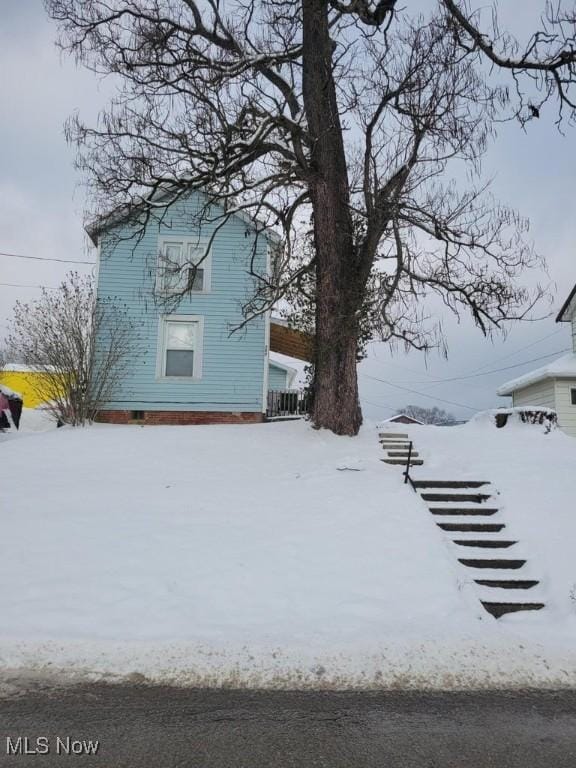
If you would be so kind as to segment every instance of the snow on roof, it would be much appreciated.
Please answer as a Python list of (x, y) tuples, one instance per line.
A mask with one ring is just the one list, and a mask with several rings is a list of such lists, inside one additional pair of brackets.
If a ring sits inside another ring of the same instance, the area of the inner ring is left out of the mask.
[(8, 372), (26, 373), (30, 372), (37, 373), (47, 373), (56, 369), (52, 366), (33, 366), (24, 364), (16, 363), (13, 363), (4, 365), (3, 371)]
[(497, 390), (497, 394), (501, 396), (506, 396), (512, 394), (513, 392), (549, 378), (576, 378), (576, 353), (569, 353), (544, 366), (529, 372), (500, 386)]
[(0, 384), (0, 394), (2, 394), (8, 398), (16, 398), (22, 401), (22, 396), (20, 393), (16, 392), (8, 387), (4, 385)]
[[(191, 193), (201, 195), (209, 201), (216, 205), (223, 206), (219, 201), (211, 201), (208, 192), (192, 187), (184, 191), (175, 180), (174, 184), (166, 183), (163, 187), (142, 198), (139, 203), (127, 204), (97, 216), (86, 224), (85, 229), (93, 244), (97, 246), (100, 233), (130, 218), (136, 211), (145, 209), (147, 205), (151, 209), (162, 207), (166, 198), (171, 194), (175, 195), (173, 202), (180, 201), (182, 194)], [(265, 225), (259, 218), (250, 214), (243, 208), (234, 209), (227, 209), (222, 216), (235, 216), (254, 228), (258, 225), (264, 228), (262, 233), (271, 243), (279, 244), (283, 242), (279, 234)], [(182, 177), (179, 181), (186, 181)]]
[(381, 423), (394, 422), (401, 418), (409, 419), (413, 423), (420, 425), (424, 425), (424, 423), (415, 418), (404, 413), (400, 413), (381, 421), (383, 422)]
[(572, 316), (576, 310), (576, 284), (572, 290), (559, 312), (556, 319), (556, 322), (569, 322)]
[(306, 376), (305, 371), (306, 363), (300, 360), (275, 352), (269, 352), (269, 360), (270, 364), (277, 366), (286, 370), (289, 374), (288, 387), (302, 387), (306, 382)]

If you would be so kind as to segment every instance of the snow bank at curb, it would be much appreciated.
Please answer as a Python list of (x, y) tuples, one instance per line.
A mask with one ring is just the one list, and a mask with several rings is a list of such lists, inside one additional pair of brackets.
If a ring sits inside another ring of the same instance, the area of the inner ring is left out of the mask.
[(509, 647), (487, 644), (471, 639), (452, 648), (428, 642), (406, 648), (391, 645), (357, 654), (335, 653), (316, 654), (283, 650), (267, 651), (248, 649), (235, 653), (225, 649), (189, 647), (171, 645), (134, 651), (134, 647), (118, 645), (106, 648), (73, 643), (64, 645), (52, 642), (41, 645), (21, 643), (11, 649), (4, 645), (0, 657), (0, 679), (25, 688), (29, 682), (41, 680), (55, 684), (90, 682), (160, 684), (185, 687), (286, 690), (432, 690), (559, 688), (576, 688), (576, 652), (565, 649), (552, 650), (550, 643), (526, 645), (520, 642)]

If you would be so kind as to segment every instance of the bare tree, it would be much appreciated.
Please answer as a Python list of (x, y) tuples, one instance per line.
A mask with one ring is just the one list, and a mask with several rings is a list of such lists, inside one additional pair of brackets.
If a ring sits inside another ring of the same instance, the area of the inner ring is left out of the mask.
[(112, 397), (124, 377), (129, 362), (138, 354), (137, 335), (123, 308), (111, 299), (97, 300), (92, 280), (71, 272), (56, 291), (43, 290), (39, 299), (26, 303), (16, 302), (9, 330), (8, 345), (15, 357), (45, 375), (30, 380), (45, 407), (58, 422), (78, 426), (93, 421), (102, 405)]
[(458, 423), (457, 419), (451, 414), (440, 408), (435, 406), (430, 408), (412, 405), (408, 405), (397, 411), (397, 415), (404, 414), (413, 418), (424, 424), (444, 426), (450, 426)]
[[(539, 295), (517, 287), (516, 277), (540, 262), (523, 238), (526, 222), (490, 198), (479, 165), (496, 120), (513, 115), (532, 117), (554, 93), (572, 111), (569, 94), (574, 78), (576, 22), (567, 15), (552, 14), (548, 23), (565, 31), (556, 44), (543, 33), (512, 60), (505, 52), (518, 53), (511, 37), (490, 39), (478, 29), (479, 18), (464, 2), (438, 0), (430, 17), (396, 10), (396, 0), (232, 0), (225, 5), (217, 0), (45, 0), (49, 12), (61, 28), (60, 45), (95, 72), (116, 77), (120, 93), (94, 128), (72, 118), (67, 137), (79, 145), (78, 167), (89, 175), (97, 207), (122, 207), (140, 229), (191, 190), (203, 190), (209, 197), (203, 215), (222, 224), (233, 213), (248, 212), (263, 228), (282, 230), (287, 249), (277, 255), (271, 276), (251, 267), (258, 288), (245, 307), (246, 322), (313, 278), (315, 347), (312, 420), (340, 434), (356, 434), (361, 422), (356, 369), (361, 318), (369, 284), (375, 286), (369, 308), (380, 336), (423, 349), (442, 340), (440, 326), (426, 321), (422, 301), (429, 293), (437, 293), (454, 313), (467, 308), (484, 334), (526, 315)], [(524, 74), (542, 98), (536, 103), (519, 87), (516, 100), (486, 72), (485, 57), (519, 82)], [(307, 224), (311, 227), (312, 249), (297, 247)], [(192, 290), (195, 270), (185, 284)]]

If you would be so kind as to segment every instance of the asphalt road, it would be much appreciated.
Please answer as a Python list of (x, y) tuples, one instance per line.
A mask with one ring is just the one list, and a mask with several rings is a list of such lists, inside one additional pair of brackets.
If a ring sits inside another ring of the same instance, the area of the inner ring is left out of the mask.
[[(211, 691), (187, 690), (160, 687), (84, 685), (63, 690), (45, 689), (0, 699), (0, 766), (47, 768), (54, 766), (97, 766), (111, 768), (300, 768), (314, 767), (345, 768), (576, 768), (576, 692), (470, 693), (326, 693)], [(73, 754), (73, 750), (84, 750), (83, 741), (99, 741), (97, 755)], [(18, 749), (41, 749), (39, 754), (7, 755), (7, 748)]]

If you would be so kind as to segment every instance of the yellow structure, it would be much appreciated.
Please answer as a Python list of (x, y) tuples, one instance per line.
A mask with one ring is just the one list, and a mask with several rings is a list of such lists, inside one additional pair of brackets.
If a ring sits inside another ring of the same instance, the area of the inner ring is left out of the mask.
[(0, 383), (21, 395), (23, 399), (23, 406), (27, 408), (34, 408), (49, 399), (49, 394), (43, 392), (47, 381), (51, 378), (52, 374), (36, 370), (28, 366), (14, 364), (6, 365), (0, 373)]

